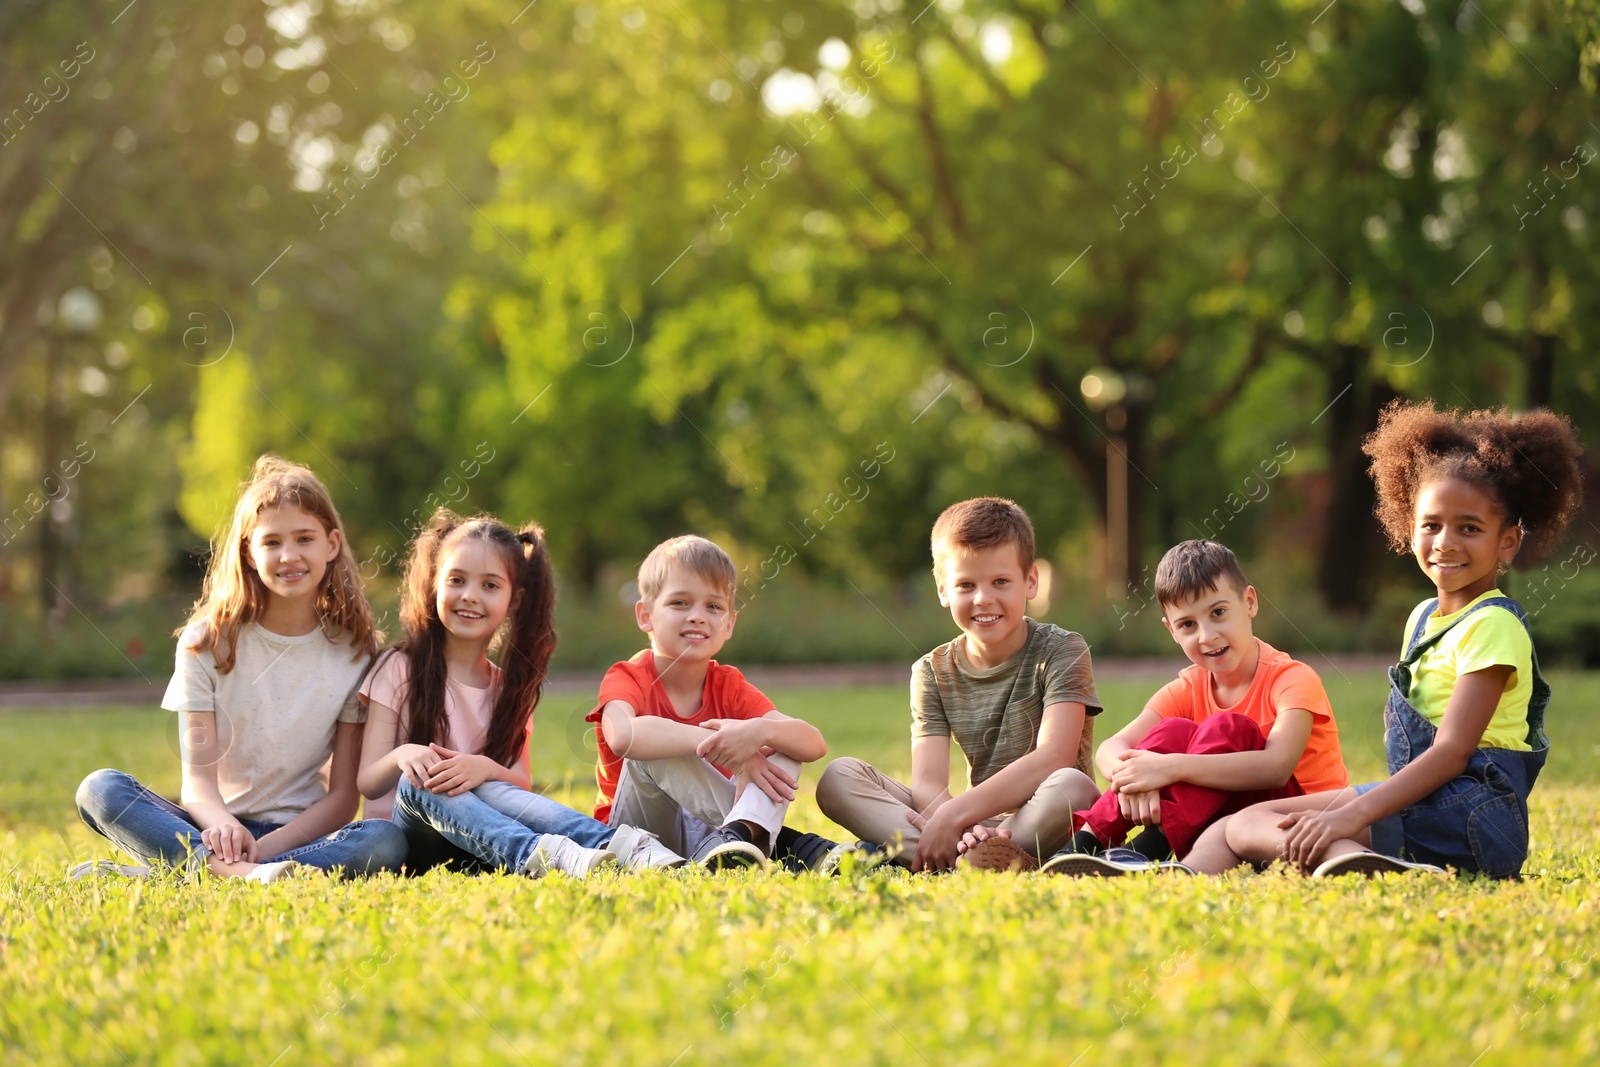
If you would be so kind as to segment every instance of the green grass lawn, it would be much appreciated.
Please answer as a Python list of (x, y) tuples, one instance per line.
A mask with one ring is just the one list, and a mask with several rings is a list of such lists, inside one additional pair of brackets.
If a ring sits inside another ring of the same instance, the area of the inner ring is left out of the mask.
[[(277, 884), (63, 882), (68, 862), (111, 852), (79, 823), (71, 804), (76, 782), (95, 767), (117, 766), (172, 794), (178, 782), (171, 716), (144, 709), (0, 713), (0, 984), (0, 1060), (6, 1063), (323, 1064), (337, 1063), (890, 1064), (1459, 1064), (1600, 1062), (1599, 792), (1589, 772), (1600, 753), (1600, 675), (1557, 674), (1549, 727), (1556, 745), (1533, 802), (1534, 850), (1520, 884), (1423, 878), (1313, 882), (1288, 874), (1080, 881), (1029, 876), (864, 874), (831, 881), (785, 874), (600, 876), (587, 882), (451, 875)], [(819, 724), (834, 754), (862, 755), (901, 775), (908, 770), (908, 717), (904, 688), (775, 692), (780, 708)], [(584, 699), (552, 697), (539, 712), (534, 775), (580, 808), (592, 798)], [(1380, 776), (1382, 677), (1327, 678), (1354, 778)], [(1142, 707), (1149, 683), (1105, 683), (1101, 738)], [(806, 789), (790, 823), (829, 832)]]

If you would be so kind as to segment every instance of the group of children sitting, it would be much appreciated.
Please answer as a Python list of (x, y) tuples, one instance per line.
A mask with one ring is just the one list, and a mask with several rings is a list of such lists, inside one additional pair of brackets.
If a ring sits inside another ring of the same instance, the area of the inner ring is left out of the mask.
[[(1549, 749), (1542, 723), (1548, 698), (1521, 607), (1496, 587), (1518, 550), (1552, 548), (1581, 502), (1580, 449), (1568, 421), (1551, 413), (1453, 412), (1395, 403), (1365, 444), (1379, 498), (1378, 516), (1396, 551), (1411, 552), (1435, 590), (1409, 618), (1384, 717), (1390, 778), (1351, 788), (1330, 703), (1315, 670), (1252, 635), (1259, 600), (1231, 550), (1210, 540), (1185, 541), (1165, 553), (1154, 578), (1164, 626), (1190, 662), (1129, 724), (1094, 748), (1093, 721), (1102, 711), (1084, 638), (1025, 614), (1038, 585), (1033, 526), (1012, 501), (981, 497), (950, 506), (934, 525), (930, 544), (938, 594), (961, 634), (918, 660), (911, 676), (911, 782), (902, 783), (856, 757), (833, 759), (815, 783), (820, 811), (848, 832), (843, 844), (784, 826), (805, 766), (827, 755), (817, 728), (787, 714), (717, 655), (735, 631), (737, 570), (725, 551), (701, 536), (676, 537), (656, 547), (639, 568), (636, 619), (650, 646), (605, 673), (594, 710), (599, 801), (591, 817), (530, 790), (527, 745), (554, 643), (554, 575), (541, 528), (439, 512), (412, 545), (402, 588), (403, 639), (384, 651), (329, 493), (309, 470), (263, 456), (215, 550), (162, 706), (182, 716), (182, 803), (168, 801), (119, 770), (90, 773), (76, 795), (83, 821), (140, 862), (81, 862), (71, 873), (144, 877), (155, 864), (268, 882), (317, 868), (357, 874), (438, 866), (584, 877), (598, 868), (761, 867), (822, 871), (888, 862), (930, 873), (960, 867), (1101, 876), (1153, 870), (1207, 873), (1280, 861), (1315, 875), (1447, 868), (1501, 879), (1518, 875), (1528, 852), (1528, 796)], [(968, 763), (968, 789), (950, 791), (951, 739)]]

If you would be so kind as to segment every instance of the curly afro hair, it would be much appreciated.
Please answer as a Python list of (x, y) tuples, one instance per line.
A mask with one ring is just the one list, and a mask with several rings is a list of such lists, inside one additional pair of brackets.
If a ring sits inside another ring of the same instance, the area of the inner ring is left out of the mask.
[(1555, 546), (1582, 502), (1582, 485), (1578, 459), (1583, 451), (1568, 419), (1542, 408), (1515, 416), (1504, 409), (1463, 412), (1437, 409), (1432, 402), (1407, 403), (1396, 399), (1381, 412), (1377, 429), (1364, 439), (1363, 450), (1372, 460), (1369, 470), (1379, 499), (1375, 512), (1396, 552), (1410, 552), (1416, 498), (1424, 484), (1439, 478), (1459, 478), (1493, 495), (1507, 523), (1523, 525), (1525, 550), (1537, 557)]

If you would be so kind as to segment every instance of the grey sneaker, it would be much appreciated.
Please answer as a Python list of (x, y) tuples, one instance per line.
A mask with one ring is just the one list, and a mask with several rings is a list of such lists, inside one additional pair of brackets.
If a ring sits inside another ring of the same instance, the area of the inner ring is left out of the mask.
[(605, 850), (613, 855), (620, 866), (629, 870), (682, 868), (688, 860), (662, 845), (656, 835), (635, 827), (624, 825), (618, 828)]
[(1329, 877), (1358, 873), (1369, 877), (1376, 874), (1420, 872), (1443, 874), (1447, 873), (1444, 869), (1430, 864), (1411, 862), (1369, 851), (1361, 851), (1345, 854), (1325, 861), (1312, 872), (1312, 877)]
[(69, 880), (80, 880), (86, 878), (97, 878), (120, 877), (139, 879), (147, 879), (151, 877), (151, 871), (149, 867), (141, 865), (122, 865), (109, 860), (82, 862), (70, 868), (67, 876)]
[(525, 870), (530, 877), (540, 878), (552, 871), (561, 871), (575, 878), (582, 879), (601, 867), (617, 864), (617, 855), (605, 850), (585, 848), (569, 838), (552, 834), (545, 834), (540, 837), (534, 852), (528, 859)]
[(709, 833), (695, 850), (691, 858), (693, 862), (710, 870), (722, 870), (736, 868), (765, 868), (766, 858), (761, 849), (726, 826)]

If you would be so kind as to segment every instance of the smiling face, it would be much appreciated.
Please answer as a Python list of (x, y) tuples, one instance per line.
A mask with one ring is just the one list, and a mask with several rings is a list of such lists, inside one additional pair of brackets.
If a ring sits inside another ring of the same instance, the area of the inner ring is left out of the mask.
[(658, 658), (670, 661), (706, 662), (713, 658), (733, 633), (736, 616), (729, 592), (692, 569), (673, 564), (669, 566), (661, 591), (651, 602), (639, 601), (636, 605), (636, 618), (640, 629), (650, 635), (652, 650)]
[(506, 553), (491, 543), (480, 539), (467, 539), (442, 549), (436, 579), (436, 610), (450, 638), (486, 646), (512, 609), (514, 598)]
[(252, 567), (271, 597), (314, 603), (330, 565), (342, 549), (342, 536), (339, 530), (328, 530), (316, 516), (298, 506), (282, 505), (261, 509), (249, 537), (249, 556)]
[(991, 658), (1006, 659), (1026, 641), (1025, 614), (1027, 602), (1037, 595), (1038, 573), (1036, 565), (1023, 570), (1020, 550), (1012, 543), (971, 550), (948, 546), (941, 554), (938, 592), (941, 605), (950, 609), (954, 621), (971, 641), (994, 654)]
[(1191, 661), (1216, 675), (1229, 676), (1248, 664), (1253, 673), (1256, 652), (1251, 621), (1258, 613), (1257, 596), (1253, 586), (1246, 586), (1242, 592), (1225, 579), (1220, 586), (1184, 600), (1163, 604), (1163, 624)]
[(1459, 478), (1443, 478), (1425, 484), (1417, 493), (1412, 541), (1413, 554), (1424, 573), (1435, 584), (1440, 602), (1439, 613), (1449, 615), (1496, 586), (1501, 563), (1510, 564), (1521, 544), (1521, 526), (1507, 522), (1495, 498), (1483, 489)]

